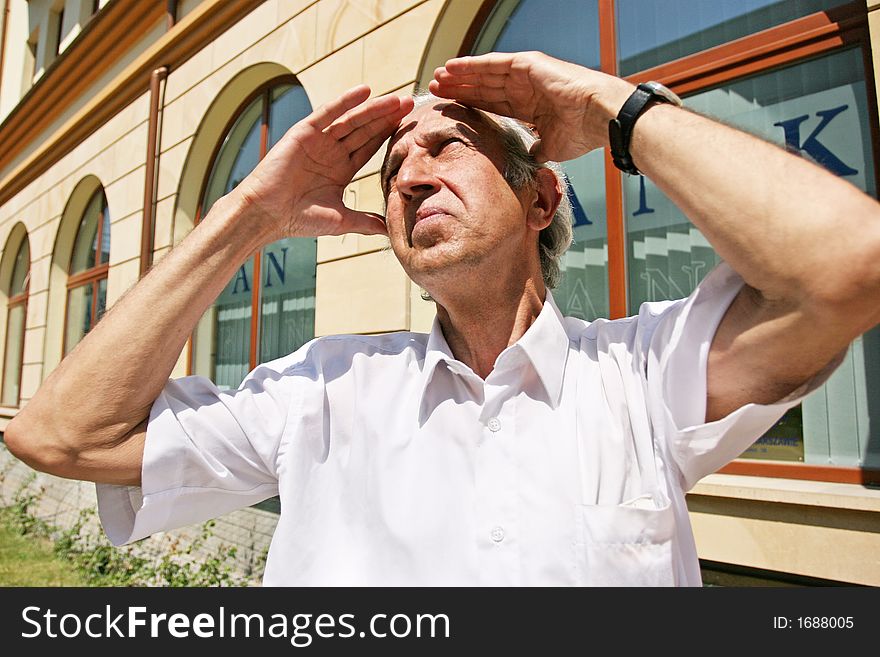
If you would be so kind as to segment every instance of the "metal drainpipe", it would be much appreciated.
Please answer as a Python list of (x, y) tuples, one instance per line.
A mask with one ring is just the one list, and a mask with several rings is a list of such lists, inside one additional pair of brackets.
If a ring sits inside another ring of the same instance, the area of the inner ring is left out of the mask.
[(145, 275), (152, 263), (155, 223), (155, 211), (157, 199), (158, 168), (160, 151), (160, 142), (159, 135), (161, 119), (161, 99), (164, 90), (163, 83), (168, 74), (168, 69), (165, 65), (153, 71), (150, 78), (150, 99), (146, 161), (144, 201), (140, 258), (140, 276)]
[(169, 30), (176, 24), (177, 20), (177, 12), (178, 0), (167, 0), (166, 9), (166, 29)]
[(2, 93), (2, 88), (3, 70), (5, 59), (5, 51), (7, 38), (8, 24), (10, 13), (10, 0), (4, 0), (3, 21), (2, 33), (0, 33), (0, 93)]

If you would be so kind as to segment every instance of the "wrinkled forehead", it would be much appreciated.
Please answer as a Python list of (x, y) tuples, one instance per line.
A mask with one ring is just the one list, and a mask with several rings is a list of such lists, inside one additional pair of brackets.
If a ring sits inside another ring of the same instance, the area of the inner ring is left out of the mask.
[(417, 107), (409, 114), (402, 119), (396, 131), (389, 140), (385, 156), (386, 160), (397, 144), (408, 138), (415, 138), (420, 134), (444, 129), (450, 127), (455, 127), (464, 132), (469, 133), (474, 137), (484, 137), (497, 134), (498, 128), (492, 125), (487, 117), (476, 109), (453, 102), (441, 100), (427, 103)]

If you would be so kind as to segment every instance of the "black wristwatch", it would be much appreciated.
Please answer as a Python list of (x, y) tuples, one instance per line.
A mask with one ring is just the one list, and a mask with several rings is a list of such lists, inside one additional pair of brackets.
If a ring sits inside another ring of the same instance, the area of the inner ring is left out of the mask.
[(634, 126), (637, 119), (649, 104), (653, 102), (664, 102), (678, 106), (682, 106), (682, 100), (673, 92), (659, 82), (649, 81), (638, 85), (636, 89), (622, 106), (616, 118), (609, 121), (609, 136), (611, 153), (615, 166), (626, 173), (636, 175), (640, 173), (634, 164), (629, 150)]

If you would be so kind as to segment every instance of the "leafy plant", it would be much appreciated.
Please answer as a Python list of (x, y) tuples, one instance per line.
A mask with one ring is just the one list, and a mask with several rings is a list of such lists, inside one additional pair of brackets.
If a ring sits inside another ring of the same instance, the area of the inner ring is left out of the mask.
[[(248, 572), (242, 575), (233, 569), (237, 548), (221, 543), (211, 550), (206, 547), (213, 535), (214, 521), (204, 523), (195, 539), (189, 542), (166, 534), (167, 543), (157, 556), (151, 556), (138, 544), (120, 547), (113, 546), (100, 529), (95, 508), (82, 509), (73, 525), (66, 529), (55, 527), (38, 518), (34, 510), (45, 490), (43, 486), (35, 490), (30, 487), (37, 477), (34, 473), (16, 492), (6, 515), (13, 527), (22, 535), (30, 534), (51, 537), (54, 542), (54, 550), (57, 555), (67, 560), (94, 586), (157, 586), (180, 587), (249, 586)], [(257, 566), (265, 562), (265, 552), (257, 561)]]

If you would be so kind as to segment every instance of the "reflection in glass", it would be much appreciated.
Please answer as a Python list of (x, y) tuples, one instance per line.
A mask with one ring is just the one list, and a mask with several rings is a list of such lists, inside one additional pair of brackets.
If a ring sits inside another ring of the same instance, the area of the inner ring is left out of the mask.
[(260, 361), (264, 362), (286, 355), (314, 337), (315, 288), (316, 274), (315, 266), (317, 240), (307, 238), (288, 238), (274, 243), (264, 249), (262, 262), (263, 272), (262, 279), (260, 333)]
[[(270, 245), (261, 252), (259, 281), (254, 280), (254, 259), (250, 260), (238, 270), (213, 306), (208, 309), (196, 328), (192, 354), (193, 373), (209, 376), (220, 388), (235, 388), (256, 363), (251, 362), (251, 345), (254, 325), (253, 310), (254, 298), (258, 296), (261, 313), (258, 324), (257, 361), (262, 362), (290, 353), (314, 336), (314, 297), (316, 262), (316, 239), (285, 239)], [(246, 107), (225, 138), (211, 170), (202, 207), (202, 216), (217, 199), (234, 189), (250, 172), (263, 156), (261, 140), (264, 116), (268, 117), (266, 149), (271, 148), (294, 123), (308, 115), (311, 109), (307, 96), (300, 86), (284, 83), (262, 94)], [(264, 113), (264, 104), (268, 98), (270, 105)]]
[(269, 124), (268, 149), (272, 148), (291, 126), (311, 112), (311, 105), (303, 88), (298, 85), (282, 85), (272, 90), (272, 100), (269, 112)]
[(202, 217), (206, 214), (217, 199), (233, 190), (253, 169), (260, 160), (260, 135), (262, 104), (262, 96), (251, 103), (237, 120), (226, 137), (214, 163), (208, 182), (202, 206)]
[(9, 296), (10, 298), (15, 297), (26, 292), (28, 283), (30, 262), (29, 243), (27, 239), (24, 239), (16, 255), (16, 259), (14, 264)]
[(216, 349), (212, 357), (213, 367), (212, 380), (221, 388), (236, 388), (250, 369), (250, 335), (252, 310), (253, 262), (251, 257), (239, 270), (217, 299), (212, 310), (214, 338)]
[[(687, 107), (711, 115), (798, 152), (874, 196), (874, 169), (867, 95), (861, 51), (851, 49), (704, 91), (684, 100)], [(839, 465), (876, 467), (880, 462), (880, 405), (873, 400), (880, 399), (880, 329), (875, 328), (854, 342), (844, 362), (826, 384), (789, 413), (746, 453), (744, 457)], [(636, 313), (641, 302), (687, 296), (719, 259), (702, 235), (650, 181), (640, 176), (624, 176), (624, 202), (628, 250), (627, 257), (630, 312)]]
[(569, 194), (574, 210), (574, 242), (561, 260), (562, 281), (552, 294), (563, 315), (589, 320), (609, 316), (608, 279), (608, 252), (604, 187), (604, 153), (598, 150), (562, 165), (571, 183)]
[(10, 286), (5, 345), (1, 404), (7, 406), (18, 406), (20, 399), (20, 380), (26, 319), (30, 261), (29, 244), (28, 240), (24, 239), (17, 252), (14, 264)]
[(6, 339), (2, 387), (2, 399), (0, 403), (5, 406), (18, 406), (20, 393), (19, 389), (25, 325), (26, 304), (20, 303), (9, 307), (8, 314)]
[(106, 211), (106, 201), (102, 190), (98, 190), (91, 198), (85, 210), (79, 226), (70, 265), (69, 274), (76, 274), (85, 271), (105, 262), (109, 261), (110, 229), (109, 217), (103, 223), (101, 252), (101, 262), (97, 263), (98, 235), (98, 227), (101, 222), (102, 213)]
[(70, 351), (92, 327), (92, 311), (93, 283), (89, 283), (68, 290), (65, 338), (65, 354)]
[[(575, 211), (574, 244), (561, 260), (562, 280), (553, 295), (563, 314), (590, 320), (609, 315), (608, 284), (608, 259), (604, 172), (604, 156), (600, 150), (562, 164), (571, 184), (569, 192)], [(593, 68), (599, 67), (598, 5), (594, 2), (562, 3), (552, 0), (505, 0), (498, 3), (477, 39), (473, 54), (480, 54), (491, 51), (512, 52), (527, 50), (540, 50), (552, 56)]]
[(844, 4), (848, 0), (650, 0), (616, 0), (618, 39), (619, 73), (625, 76), (657, 66), (816, 12)]
[[(110, 216), (104, 191), (99, 188), (90, 199), (83, 214), (74, 243), (69, 272), (71, 276), (76, 275), (72, 288), (68, 289), (67, 314), (65, 331), (64, 354), (68, 353), (96, 323), (105, 310), (106, 297), (107, 269), (101, 266), (109, 263), (111, 236)], [(96, 296), (94, 308), (91, 300)]]
[(597, 69), (600, 62), (598, 17), (598, 6), (596, 2), (567, 3), (556, 0), (501, 0), (493, 10), (477, 39), (473, 51), (474, 55), (492, 51), (501, 52), (515, 52), (531, 50), (539, 50), (554, 57)]

